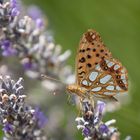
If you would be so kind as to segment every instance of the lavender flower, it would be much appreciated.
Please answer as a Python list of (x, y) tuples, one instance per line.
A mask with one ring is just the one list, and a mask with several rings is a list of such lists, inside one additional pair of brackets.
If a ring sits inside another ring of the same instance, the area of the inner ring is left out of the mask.
[(105, 106), (105, 103), (100, 101), (97, 102), (96, 108), (93, 108), (92, 104), (91, 104), (87, 101), (85, 102), (83, 102), (83, 117), (77, 117), (76, 120), (78, 123), (77, 127), (78, 129), (82, 129), (82, 134), (84, 135), (85, 139), (86, 140), (112, 140), (112, 137), (115, 135), (119, 136), (119, 132), (118, 131), (115, 127), (111, 126), (113, 124), (117, 121), (113, 120), (111, 120), (107, 122), (104, 123), (102, 120), (103, 114), (103, 110)]
[[(0, 98), (0, 123), (3, 127), (3, 130), (5, 134), (4, 140), (46, 140), (46, 136), (45, 136), (42, 128), (43, 128), (46, 123), (46, 118), (42, 112), (38, 110), (35, 110), (30, 106), (25, 103), (26, 94), (25, 96), (24, 92), (23, 87), (21, 83), (23, 80), (22, 78), (18, 78), (20, 79), (16, 82), (13, 80), (8, 76), (4, 77), (0, 77), (0, 89), (1, 93)], [(44, 125), (43, 123), (44, 121)]]
[[(82, 130), (82, 133), (84, 137), (84, 140), (120, 140), (120, 133), (117, 128), (116, 129), (113, 125), (117, 121), (113, 119), (106, 122), (104, 122), (102, 121), (104, 109), (105, 109), (105, 103), (101, 101), (97, 101), (97, 103), (98, 104), (94, 105), (96, 107), (93, 107), (93, 103), (92, 105), (89, 101), (84, 101), (82, 102), (82, 106), (83, 116), (81, 117), (77, 117), (76, 120), (77, 124), (78, 122), (77, 128)], [(130, 140), (133, 139), (129, 136), (128, 136), (124, 139), (126, 140)]]
[(11, 47), (12, 45), (10, 41), (8, 40), (4, 40), (4, 42), (3, 40), (1, 44), (2, 54), (4, 56), (12, 56), (16, 54), (16, 50)]
[[(26, 74), (30, 77), (36, 79), (40, 78), (41, 73), (42, 74), (47, 75), (60, 79), (64, 81), (69, 81), (68, 78), (72, 76), (72, 72), (70, 67), (66, 65), (66, 62), (69, 57), (71, 53), (68, 49), (65, 53), (61, 53), (61, 48), (59, 45), (55, 45), (53, 42), (53, 38), (50, 33), (50, 32), (45, 30), (45, 24), (43, 18), (44, 18), (41, 13), (38, 9), (34, 7), (29, 9), (29, 16), (25, 15), (25, 16), (20, 15), (20, 13), (18, 1), (14, 0), (9, 1), (11, 2), (2, 3), (0, 7), (0, 26), (1, 34), (0, 43), (0, 47), (2, 51), (2, 55), (5, 57), (10, 56), (16, 56), (17, 60), (20, 60), (20, 62), (23, 66), (23, 68)], [(8, 46), (4, 46), (2, 42), (7, 42)], [(36, 11), (35, 15), (33, 15), (33, 11)]]

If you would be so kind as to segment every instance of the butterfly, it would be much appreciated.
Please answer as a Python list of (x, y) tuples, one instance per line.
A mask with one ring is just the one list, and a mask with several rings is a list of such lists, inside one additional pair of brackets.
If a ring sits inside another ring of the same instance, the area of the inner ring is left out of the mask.
[(84, 33), (81, 39), (79, 44), (79, 48), (77, 52), (76, 63), (76, 82), (73, 84), (67, 85), (67, 89), (70, 93), (74, 93), (80, 97), (82, 99), (89, 98), (95, 96), (101, 98), (115, 99), (116, 101), (115, 95), (119, 93), (123, 93), (128, 91), (128, 73), (124, 66), (118, 60), (114, 58), (109, 50), (104, 44), (101, 39), (100, 35), (94, 30), (90, 29), (85, 33)]

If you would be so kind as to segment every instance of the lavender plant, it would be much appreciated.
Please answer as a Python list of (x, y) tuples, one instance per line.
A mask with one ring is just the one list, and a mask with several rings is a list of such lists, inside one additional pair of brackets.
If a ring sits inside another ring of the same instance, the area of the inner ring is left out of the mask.
[(47, 119), (43, 113), (37, 108), (38, 109), (34, 109), (25, 102), (25, 100), (26, 96), (24, 92), (22, 83), (20, 83), (24, 80), (21, 78), (16, 82), (13, 80), (8, 76), (4, 77), (0, 77), (0, 94), (1, 92), (0, 99), (0, 123), (3, 127), (4, 135), (5, 135), (3, 139), (6, 140), (45, 140), (47, 139), (43, 131), (43, 128), (47, 122)]
[(1, 34), (0, 41), (1, 56), (5, 57), (16, 56), (22, 65), (27, 75), (32, 78), (40, 78), (41, 73), (42, 74), (46, 74), (50, 76), (59, 78), (63, 80), (65, 80), (71, 76), (72, 72), (70, 71), (68, 66), (64, 65), (66, 61), (70, 55), (70, 51), (69, 50), (63, 53), (61, 53), (61, 46), (53, 44), (53, 39), (49, 32), (45, 30), (45, 23), (43, 19), (43, 17), (38, 17), (42, 15), (41, 14), (36, 14), (40, 12), (34, 8), (30, 8), (29, 12), (29, 16), (25, 15), (22, 14), (24, 13), (20, 13), (20, 7), (18, 1), (14, 0), (10, 0), (10, 2), (0, 3), (0, 30)]
[[(106, 104), (104, 102), (100, 101), (99, 100), (95, 106), (91, 103), (88, 101), (83, 101), (82, 106), (82, 117), (77, 117), (76, 120), (77, 124), (77, 128), (82, 130), (82, 135), (84, 136), (84, 140), (120, 140), (120, 134), (119, 130), (115, 127), (112, 125), (117, 122), (116, 121), (115, 119), (110, 120), (106, 122), (103, 122), (103, 114), (105, 107)], [(125, 140), (131, 140), (131, 137), (129, 136), (127, 136)]]
[(116, 140), (119, 139), (119, 133), (117, 129), (114, 127), (110, 125), (114, 124), (116, 121), (114, 119), (104, 123), (102, 120), (103, 116), (103, 110), (105, 107), (105, 103), (100, 101), (98, 101), (96, 107), (94, 108), (92, 104), (87, 101), (85, 102), (83, 102), (83, 117), (77, 117), (76, 120), (78, 124), (77, 127), (78, 129), (82, 129), (82, 134), (84, 135), (85, 139), (86, 140), (91, 140), (89, 139), (96, 140), (111, 140), (115, 138)]

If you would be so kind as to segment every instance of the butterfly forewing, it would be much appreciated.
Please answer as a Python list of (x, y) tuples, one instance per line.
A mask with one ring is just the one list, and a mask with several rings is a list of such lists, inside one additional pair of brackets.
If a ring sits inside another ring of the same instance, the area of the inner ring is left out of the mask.
[(79, 85), (81, 81), (85, 76), (88, 73), (92, 70), (96, 68), (94, 67), (100, 62), (102, 58), (106, 58), (110, 57), (110, 58), (112, 57), (110, 52), (109, 51), (105, 46), (102, 41), (99, 34), (96, 31), (92, 30), (88, 30), (83, 36), (80, 42), (76, 60), (77, 61), (76, 65), (77, 69), (77, 82)]

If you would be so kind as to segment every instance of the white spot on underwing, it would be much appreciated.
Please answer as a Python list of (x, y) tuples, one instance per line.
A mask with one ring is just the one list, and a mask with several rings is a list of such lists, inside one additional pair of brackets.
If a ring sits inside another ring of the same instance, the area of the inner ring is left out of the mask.
[(122, 89), (118, 86), (116, 86), (116, 90), (120, 91)]
[(115, 64), (112, 62), (110, 62), (106, 65), (109, 67), (113, 66)]
[(105, 84), (110, 80), (112, 76), (110, 75), (106, 75), (106, 76), (100, 79), (100, 83)]
[(90, 86), (92, 84), (86, 80), (83, 80), (81, 83), (85, 86)]
[(97, 92), (99, 91), (103, 88), (101, 87), (97, 87), (95, 88), (94, 88), (90, 91)]
[(116, 64), (114, 67), (114, 70), (116, 70), (120, 68), (120, 66)]
[(113, 91), (115, 87), (111, 85), (109, 86), (107, 86), (106, 89), (111, 91), (112, 89)]
[(89, 76), (89, 80), (94, 81), (95, 81), (98, 75), (98, 72), (92, 72)]

